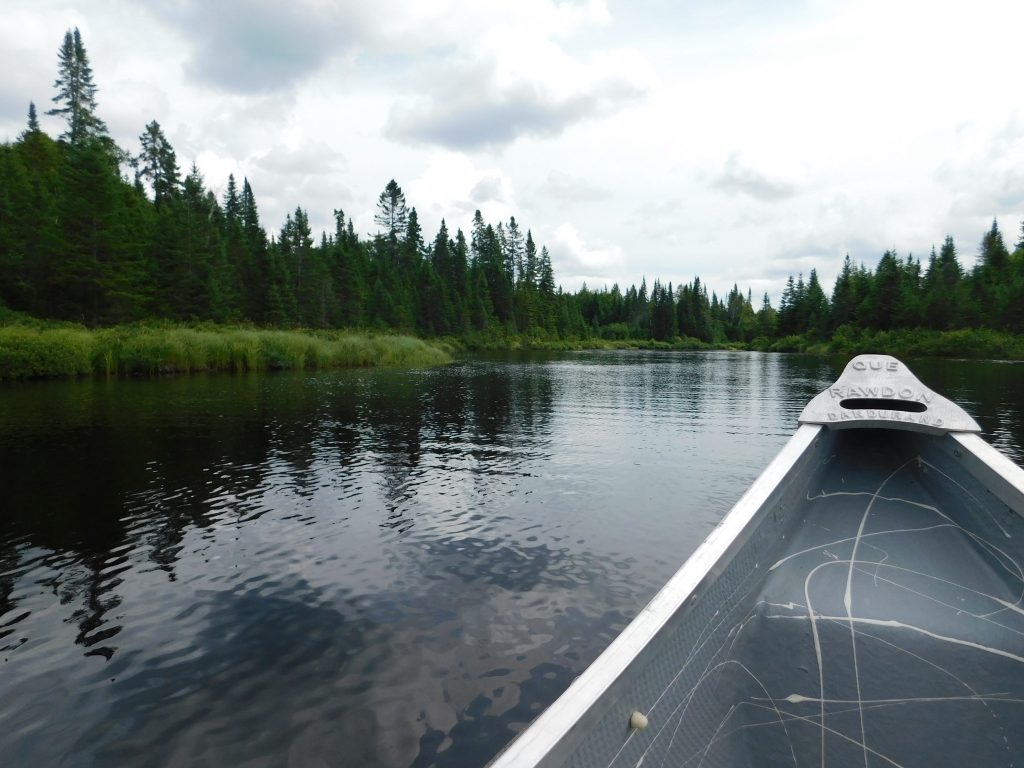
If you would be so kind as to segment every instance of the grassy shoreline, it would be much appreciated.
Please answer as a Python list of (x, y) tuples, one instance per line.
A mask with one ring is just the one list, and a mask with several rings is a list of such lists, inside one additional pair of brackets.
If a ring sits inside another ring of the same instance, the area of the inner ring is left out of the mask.
[(735, 342), (707, 343), (691, 338), (680, 338), (673, 341), (637, 340), (610, 340), (597, 338), (549, 341), (516, 337), (494, 338), (445, 339), (452, 348), (462, 351), (536, 350), (543, 351), (635, 349), (680, 351), (699, 350), (734, 350), (850, 356), (865, 353), (888, 354), (909, 359), (925, 357), (946, 357), (979, 359), (1024, 360), (1024, 336), (984, 329), (964, 329), (948, 331), (916, 330), (877, 331), (847, 327), (839, 329), (831, 339), (825, 340), (808, 335), (791, 336), (778, 339), (758, 338), (749, 343)]
[(673, 341), (584, 339), (551, 341), (515, 336), (475, 336), (425, 340), (410, 336), (356, 331), (281, 330), (231, 326), (156, 324), (128, 325), (91, 330), (81, 326), (20, 319), (0, 325), (0, 380), (89, 376), (149, 376), (178, 373), (383, 366), (425, 366), (449, 363), (454, 352), (534, 350), (547, 351), (639, 349), (676, 351), (730, 349), (852, 356), (863, 352), (884, 353), (910, 359), (920, 357), (952, 357), (982, 359), (1024, 360), (1024, 336), (979, 329), (948, 331), (874, 331), (843, 327), (828, 342), (801, 335), (776, 340), (758, 339), (748, 344), (706, 344), (690, 337)]
[(444, 345), (408, 336), (345, 331), (276, 330), (238, 327), (159, 325), (130, 325), (92, 330), (76, 325), (18, 324), (0, 325), (0, 380), (89, 376), (149, 376), (174, 373), (385, 366), (424, 366), (451, 363), (450, 350)]
[(985, 329), (965, 329), (945, 331), (925, 330), (906, 330), (876, 331), (843, 326), (827, 341), (800, 336), (791, 336), (760, 346), (755, 343), (751, 348), (769, 351), (850, 356), (866, 353), (880, 353), (908, 359), (928, 357), (938, 357), (1024, 361), (1024, 336)]
[(829, 340), (802, 335), (773, 340), (760, 337), (748, 343), (735, 342), (707, 343), (691, 338), (680, 338), (671, 342), (650, 340), (609, 340), (597, 338), (555, 341), (517, 338), (501, 339), (445, 339), (448, 345), (456, 351), (498, 351), (521, 350), (552, 351), (636, 349), (674, 351), (695, 351), (732, 350), (807, 354), (851, 357), (863, 353), (887, 354), (907, 359), (936, 357), (1024, 361), (1024, 336), (982, 329), (965, 329), (950, 331), (914, 330), (878, 331), (843, 328)]

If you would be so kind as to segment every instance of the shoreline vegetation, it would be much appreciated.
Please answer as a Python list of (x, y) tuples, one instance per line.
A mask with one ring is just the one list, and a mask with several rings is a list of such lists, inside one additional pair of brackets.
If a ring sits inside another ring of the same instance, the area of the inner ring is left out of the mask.
[(552, 341), (517, 338), (499, 339), (444, 339), (456, 351), (492, 351), (525, 350), (552, 351), (637, 349), (675, 351), (703, 351), (726, 350), (833, 355), (850, 357), (864, 353), (887, 354), (907, 359), (936, 357), (1024, 361), (1024, 335), (989, 330), (984, 328), (941, 331), (926, 329), (907, 329), (883, 331), (843, 326), (827, 341), (812, 333), (792, 335), (778, 339), (759, 337), (749, 342), (728, 341), (717, 343), (709, 343), (690, 337), (671, 340), (629, 339), (610, 340), (597, 337)]
[(0, 325), (0, 381), (47, 378), (155, 376), (186, 373), (241, 372), (385, 366), (417, 367), (448, 364), (461, 352), (514, 351), (632, 350), (706, 351), (723, 349), (850, 356), (866, 352), (885, 353), (904, 358), (929, 357), (1024, 360), (1024, 336), (981, 329), (946, 331), (917, 330), (876, 332), (844, 326), (827, 342), (808, 335), (796, 335), (777, 340), (761, 338), (749, 343), (709, 344), (693, 338), (681, 338), (671, 341), (587, 338), (571, 340), (539, 340), (518, 336), (421, 339), (414, 336), (354, 330), (287, 330), (209, 325), (147, 324), (91, 329), (72, 324), (25, 320)]
[(445, 364), (453, 360), (447, 345), (404, 335), (347, 331), (305, 331), (212, 326), (154, 325), (118, 326), (91, 330), (79, 325), (19, 324), (0, 326), (0, 380), (91, 376), (151, 376), (179, 373), (212, 372), (240, 372), (382, 366), (416, 367)]
[(357, 232), (352, 216), (334, 209), (331, 230), (315, 234), (308, 211), (298, 205), (275, 231), (263, 226), (252, 184), (229, 174), (220, 196), (210, 188), (195, 163), (184, 174), (168, 137), (155, 119), (145, 126), (136, 151), (117, 145), (98, 113), (92, 71), (80, 32), (68, 30), (60, 49), (51, 116), (65, 119), (65, 130), (55, 139), (42, 130), (33, 102), (28, 105), (27, 126), (14, 142), (0, 142), (0, 379), (89, 375), (150, 375), (177, 372), (443, 363), (458, 351), (609, 349), (737, 349), (843, 355), (883, 351), (904, 357), (945, 356), (1024, 360), (1024, 224), (1018, 241), (1010, 247), (993, 218), (970, 267), (963, 266), (951, 235), (925, 259), (887, 249), (873, 269), (847, 254), (829, 295), (815, 269), (788, 279), (775, 308), (766, 291), (759, 301), (736, 284), (720, 297), (697, 275), (690, 283), (654, 282), (566, 291), (558, 285), (549, 251), (516, 217), (490, 224), (477, 209), (467, 232), (442, 220), (435, 236), (429, 237), (397, 181), (390, 179), (377, 199), (375, 234)]

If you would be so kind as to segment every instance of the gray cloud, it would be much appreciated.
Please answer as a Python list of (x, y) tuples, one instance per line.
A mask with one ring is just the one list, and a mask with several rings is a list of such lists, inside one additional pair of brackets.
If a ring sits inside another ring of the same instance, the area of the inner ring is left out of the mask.
[[(0, 80), (0, 126), (3, 130), (0, 140), (13, 140), (26, 128), (29, 102), (34, 101), (40, 121), (44, 123), (44, 128), (49, 127), (43, 113), (54, 106), (51, 100), (54, 93), (52, 86), (55, 68), (51, 71), (39, 66), (36, 60), (29, 59), (25, 61), (19, 61), (18, 66), (7, 70)], [(53, 118), (53, 126), (61, 125), (57, 133), (63, 130), (63, 124), (57, 118)]]
[(500, 176), (490, 175), (482, 178), (474, 185), (469, 194), (470, 199), (476, 203), (497, 202), (501, 202), (505, 200), (504, 186), (503, 181)]
[(782, 280), (791, 275), (796, 276), (802, 273), (806, 280), (812, 268), (816, 269), (827, 292), (831, 290), (831, 275), (838, 273), (847, 252), (854, 263), (864, 263), (869, 269), (874, 269), (884, 252), (894, 246), (862, 238), (845, 236), (834, 232), (822, 231), (802, 238), (790, 240), (775, 247), (775, 255), (758, 266), (759, 277)]
[(433, 144), (456, 150), (468, 150), (506, 145), (521, 136), (555, 137), (572, 124), (586, 119), (608, 115), (643, 96), (646, 90), (634, 83), (609, 77), (566, 97), (555, 96), (537, 82), (519, 82), (502, 89), (495, 81), (493, 67), (480, 65), (469, 71), (440, 73), (432, 81), (444, 84), (408, 105), (396, 106), (392, 111), (385, 129), (388, 135), (400, 141)]
[(321, 142), (308, 142), (292, 148), (279, 144), (267, 152), (251, 158), (244, 163), (246, 177), (257, 180), (255, 190), (263, 225), (273, 232), (279, 228), (285, 216), (299, 206), (307, 212), (314, 235), (318, 237), (321, 230), (333, 231), (334, 224), (330, 214), (334, 208), (342, 208), (351, 215), (356, 199), (350, 188), (341, 180), (341, 172), (347, 165), (344, 155)]
[(797, 191), (793, 185), (785, 181), (773, 179), (751, 167), (742, 164), (737, 153), (732, 153), (725, 162), (723, 170), (710, 181), (710, 187), (731, 194), (745, 194), (763, 202), (774, 202), (794, 196)]
[(157, 13), (179, 29), (185, 40), (192, 44), (193, 51), (185, 66), (186, 73), (191, 77), (231, 92), (250, 93), (273, 92), (287, 87), (321, 67), (333, 56), (350, 50), (358, 44), (361, 26), (351, 19), (345, 24), (340, 11), (307, 2), (276, 2), (272, 0), (219, 0), (213, 3), (202, 0), (183, 0), (175, 4), (158, 6)]
[(611, 193), (608, 189), (592, 183), (587, 180), (556, 171), (551, 171), (541, 186), (541, 192), (547, 196), (565, 202), (589, 202), (606, 200), (611, 198)]
[[(1024, 122), (1012, 113), (1003, 125), (981, 134), (980, 148), (947, 159), (936, 167), (935, 180), (949, 190), (949, 203), (941, 222), (943, 229), (954, 237), (962, 263), (969, 267), (980, 250), (980, 243), (993, 218), (997, 218), (1005, 241), (1011, 248), (1020, 238), (1020, 218), (1024, 212), (1024, 173), (1020, 169), (1020, 158), (1024, 153)], [(968, 126), (962, 129), (962, 133), (968, 133)]]
[(342, 154), (334, 150), (323, 142), (316, 141), (304, 143), (294, 149), (284, 146), (278, 146), (254, 159), (253, 164), (256, 168), (268, 174), (297, 175), (302, 176), (332, 174), (344, 167), (344, 158)]

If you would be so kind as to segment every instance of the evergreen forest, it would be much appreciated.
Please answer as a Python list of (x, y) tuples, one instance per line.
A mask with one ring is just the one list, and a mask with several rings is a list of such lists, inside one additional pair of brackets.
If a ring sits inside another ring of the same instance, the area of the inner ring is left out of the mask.
[(274, 328), (394, 330), (427, 337), (546, 343), (575, 340), (726, 344), (785, 349), (860, 331), (985, 329), (1024, 334), (1024, 231), (1011, 249), (995, 221), (982, 235), (975, 265), (965, 270), (951, 236), (926, 261), (887, 250), (873, 268), (846, 258), (830, 292), (814, 272), (788, 279), (776, 309), (765, 295), (756, 300), (735, 285), (721, 298), (698, 277), (683, 286), (664, 282), (568, 292), (559, 288), (548, 251), (518, 219), (488, 223), (477, 210), (467, 234), (442, 222), (436, 234), (423, 233), (416, 212), (395, 180), (388, 181), (378, 197), (375, 235), (360, 235), (342, 209), (333, 210), (333, 231), (313, 233), (307, 211), (297, 206), (269, 237), (259, 213), (253, 179), (228, 177), (221, 197), (214, 194), (195, 165), (185, 171), (156, 119), (143, 127), (137, 154), (116, 145), (97, 111), (97, 88), (80, 32), (67, 32), (58, 53), (58, 73), (50, 113), (65, 120), (65, 130), (55, 139), (40, 129), (35, 104), (28, 105), (27, 126), (15, 141), (0, 145), (0, 315), (68, 321), (92, 328), (151, 320), (261, 326)]

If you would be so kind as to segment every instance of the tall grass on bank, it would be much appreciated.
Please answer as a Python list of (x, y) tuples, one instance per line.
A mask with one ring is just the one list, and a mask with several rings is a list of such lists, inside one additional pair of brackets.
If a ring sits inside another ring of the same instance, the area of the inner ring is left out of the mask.
[(940, 331), (922, 329), (879, 331), (844, 326), (837, 329), (831, 340), (825, 341), (801, 335), (790, 336), (760, 345), (754, 344), (754, 348), (780, 352), (797, 352), (851, 356), (864, 353), (883, 353), (905, 358), (926, 357), (950, 357), (980, 359), (1024, 360), (1024, 336), (985, 329), (967, 329)]
[(353, 332), (318, 332), (267, 330), (244, 328), (195, 328), (180, 326), (123, 326), (94, 330), (73, 326), (46, 327), (15, 324), (0, 327), (0, 380), (39, 377), (64, 377), (86, 375), (154, 375), (168, 373), (211, 371), (259, 371), (281, 369), (326, 368), (368, 366), (424, 366), (448, 363), (452, 359), (445, 347), (408, 336), (370, 334)]
[(449, 347), (458, 351), (485, 352), (498, 351), (569, 351), (592, 350), (670, 350), (677, 351), (731, 348), (743, 348), (742, 344), (737, 345), (731, 344), (717, 345), (707, 344), (691, 337), (678, 337), (672, 341), (659, 341), (651, 339), (606, 339), (598, 337), (566, 339), (543, 339), (520, 335), (494, 336), (482, 334), (471, 334), (461, 337), (444, 337), (443, 342)]

